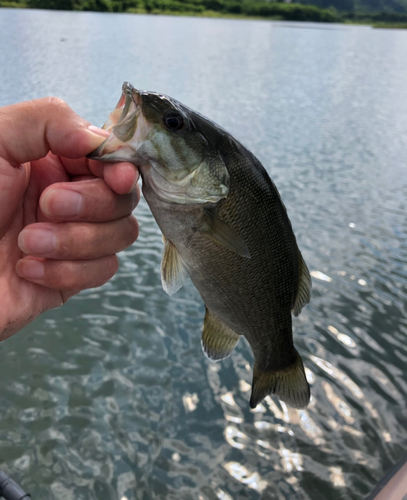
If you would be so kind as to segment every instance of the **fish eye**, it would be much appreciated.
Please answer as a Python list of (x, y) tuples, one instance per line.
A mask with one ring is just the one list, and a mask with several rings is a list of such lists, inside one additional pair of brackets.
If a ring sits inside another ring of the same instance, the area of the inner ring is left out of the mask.
[(181, 130), (184, 126), (185, 122), (183, 116), (179, 113), (174, 111), (170, 111), (164, 115), (164, 122), (167, 128), (174, 131)]

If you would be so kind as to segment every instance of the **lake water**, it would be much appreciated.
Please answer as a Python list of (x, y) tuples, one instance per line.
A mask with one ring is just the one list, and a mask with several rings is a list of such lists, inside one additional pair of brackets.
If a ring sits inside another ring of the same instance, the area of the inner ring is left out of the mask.
[(60, 309), (48, 313), (0, 346), (0, 469), (6, 470), (33, 495), (33, 500), (127, 500), (362, 499), (386, 471), (407, 450), (407, 31), (388, 31), (359, 27), (133, 15), (6, 10), (0, 11), (0, 105), (52, 94), (64, 98), (77, 112), (100, 126), (120, 97), (122, 81), (128, 80), (139, 88), (167, 93), (223, 125), (259, 157), (278, 187), (286, 205), (302, 252), (313, 276), (313, 300), (293, 322), (296, 345), (304, 359), (314, 398), (306, 410), (292, 410), (269, 396), (254, 412), (249, 408), (252, 356), (247, 344), (241, 341), (233, 355), (222, 363), (211, 363), (201, 353), (200, 334), (204, 311), (199, 295), (190, 282), (171, 299), (162, 291), (160, 281), (161, 235), (144, 200), (136, 210), (141, 228), (138, 242), (121, 255), (118, 275), (101, 289), (84, 292)]

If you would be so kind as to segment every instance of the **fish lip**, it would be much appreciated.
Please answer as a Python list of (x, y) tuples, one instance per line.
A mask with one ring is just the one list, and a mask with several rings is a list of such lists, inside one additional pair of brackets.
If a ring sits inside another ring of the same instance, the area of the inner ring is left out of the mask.
[(101, 144), (101, 145), (85, 157), (88, 159), (98, 161), (103, 161), (103, 162), (107, 161), (106, 156), (105, 149), (106, 143), (110, 136)]
[[(124, 121), (128, 115), (130, 111), (134, 112), (138, 112), (141, 107), (141, 94), (132, 84), (128, 82), (124, 82), (122, 86), (122, 93), (118, 102), (113, 111), (110, 113), (108, 118), (102, 128), (108, 131), (112, 131), (116, 125), (118, 125)], [(135, 109), (132, 109), (132, 104), (134, 104)]]
[(100, 161), (106, 161), (106, 159), (104, 157), (104, 150), (105, 142), (103, 142), (98, 148), (90, 153), (91, 154), (86, 155), (86, 158), (91, 160)]
[(131, 82), (125, 81), (122, 86), (122, 93), (125, 94), (129, 93), (131, 94), (134, 89), (135, 91), (135, 87), (130, 83)]
[(135, 102), (136, 106), (141, 106), (141, 96), (142, 92), (138, 91), (131, 83), (127, 81), (123, 83), (122, 88), (122, 96), (128, 96), (132, 97), (133, 101)]
[(123, 122), (129, 113), (132, 103), (134, 103), (137, 111), (140, 107), (141, 101), (141, 97), (139, 92), (134, 87), (130, 82), (124, 82), (122, 88), (122, 94), (116, 107), (116, 109), (123, 106), (121, 115), (120, 116), (116, 123), (113, 123), (112, 129), (117, 125)]

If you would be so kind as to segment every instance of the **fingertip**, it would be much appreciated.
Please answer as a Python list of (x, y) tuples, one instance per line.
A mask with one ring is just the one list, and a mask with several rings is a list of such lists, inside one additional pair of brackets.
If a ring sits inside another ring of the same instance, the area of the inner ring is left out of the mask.
[(86, 130), (87, 136), (89, 142), (90, 154), (96, 149), (109, 137), (110, 133), (102, 128), (97, 127), (93, 125), (89, 125)]
[(110, 134), (108, 131), (96, 126), (92, 125), (91, 124), (88, 128), (91, 132), (97, 136), (98, 136), (102, 137), (106, 139)]
[(74, 159), (81, 158), (98, 148), (103, 142), (109, 134), (109, 133), (92, 125), (85, 119), (75, 113), (71, 107), (60, 98), (53, 97), (49, 97), (34, 101), (45, 122), (45, 126), (44, 135), (51, 150), (56, 155)]
[(104, 166), (103, 175), (105, 181), (113, 191), (114, 191), (118, 194), (130, 194), (135, 188), (139, 179), (139, 171), (133, 164), (126, 162), (114, 164), (108, 164)]
[(105, 134), (106, 131), (102, 129), (98, 129), (97, 127), (91, 125), (86, 129), (84, 131), (84, 136), (87, 138), (88, 144), (89, 153), (92, 152), (100, 146), (109, 135), (109, 133)]
[(1, 134), (7, 159), (13, 164), (20, 164), (42, 158), (51, 150), (57, 156), (76, 159), (84, 157), (99, 147), (107, 137), (108, 133), (92, 125), (73, 111), (63, 100), (53, 97), (48, 97), (11, 105), (4, 108), (4, 114), (8, 119), (3, 121), (1, 128)]
[(112, 257), (111, 266), (112, 264), (112, 273), (111, 277), (113, 277), (117, 272), (119, 268), (119, 260), (116, 254), (115, 253)]
[(107, 137), (93, 131), (96, 127), (90, 126), (87, 122), (77, 115), (74, 115), (71, 120), (71, 124), (67, 123), (61, 124), (53, 129), (48, 126), (46, 135), (52, 151), (56, 155), (72, 159), (79, 159), (85, 157), (99, 147)]
[(98, 160), (87, 159), (90, 172), (97, 177), (102, 178), (104, 177), (104, 171), (105, 163), (102, 162)]

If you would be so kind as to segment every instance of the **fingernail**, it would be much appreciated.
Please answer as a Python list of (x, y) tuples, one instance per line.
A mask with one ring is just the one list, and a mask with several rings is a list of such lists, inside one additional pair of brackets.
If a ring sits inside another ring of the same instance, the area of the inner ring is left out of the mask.
[(58, 217), (71, 217), (79, 215), (81, 213), (83, 206), (83, 197), (77, 192), (69, 190), (58, 190), (58, 196), (52, 191), (44, 193), (41, 204), (42, 209), (45, 215), (49, 217), (57, 216)]
[(25, 279), (36, 280), (42, 279), (44, 276), (44, 267), (43, 262), (32, 259), (26, 259), (28, 260), (23, 260), (18, 263), (18, 272), (19, 276), (25, 278)]
[(54, 233), (51, 229), (32, 229), (28, 228), (23, 230), (20, 234), (18, 238), (18, 245), (23, 252), (27, 254), (39, 254), (39, 255), (51, 253), (56, 247), (56, 237)]
[(97, 127), (93, 125), (91, 125), (88, 127), (88, 131), (89, 130), (96, 135), (107, 138), (110, 134), (109, 132), (101, 128)]

